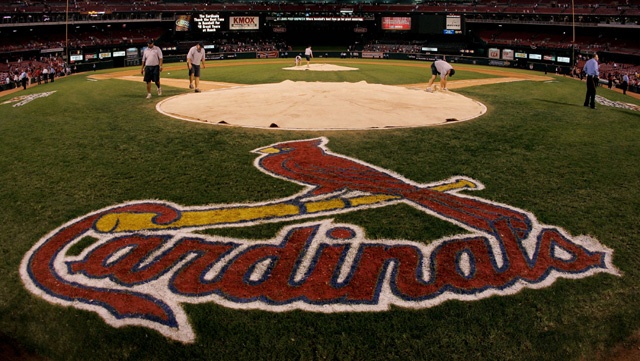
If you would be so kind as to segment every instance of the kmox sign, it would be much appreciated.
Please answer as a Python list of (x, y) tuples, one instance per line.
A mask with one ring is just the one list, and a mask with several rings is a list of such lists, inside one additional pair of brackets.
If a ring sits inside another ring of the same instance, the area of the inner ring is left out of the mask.
[(230, 30), (259, 30), (259, 17), (255, 16), (244, 16), (236, 17), (238, 16), (233, 16), (229, 18), (229, 24)]

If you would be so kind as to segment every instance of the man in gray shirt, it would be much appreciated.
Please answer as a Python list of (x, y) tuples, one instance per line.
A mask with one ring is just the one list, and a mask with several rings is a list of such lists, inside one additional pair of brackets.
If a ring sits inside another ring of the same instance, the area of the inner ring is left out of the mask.
[(203, 49), (203, 45), (200, 41), (199, 43), (192, 47), (190, 49), (187, 55), (187, 63), (189, 71), (189, 79), (190, 83), (189, 88), (192, 89), (194, 88), (193, 84), (195, 79), (195, 93), (200, 93), (199, 85), (200, 75), (200, 67), (205, 68), (205, 50)]
[(153, 81), (157, 87), (157, 93), (160, 97), (162, 93), (160, 82), (160, 72), (162, 71), (163, 57), (161, 49), (154, 46), (154, 39), (148, 39), (148, 46), (143, 53), (141, 74), (144, 74), (144, 82), (146, 82), (147, 94), (147, 99), (151, 99), (151, 87), (150, 83)]
[(447, 78), (452, 76), (455, 74), (455, 70), (453, 68), (450, 64), (443, 60), (436, 60), (431, 66), (432, 75), (428, 83), (426, 91), (433, 92), (432, 85), (437, 75), (441, 76), (440, 77), (440, 86), (442, 90), (448, 90), (446, 86), (447, 82)]

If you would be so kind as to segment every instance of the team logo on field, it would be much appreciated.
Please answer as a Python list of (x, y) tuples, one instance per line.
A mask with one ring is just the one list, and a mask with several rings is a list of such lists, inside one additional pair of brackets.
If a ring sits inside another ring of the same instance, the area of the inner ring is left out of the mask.
[(0, 104), (7, 104), (16, 103), (12, 106), (14, 107), (19, 107), (29, 103), (30, 102), (36, 99), (41, 98), (47, 97), (55, 93), (57, 91), (51, 91), (49, 92), (37, 93), (26, 95), (25, 95), (14, 97), (9, 100), (5, 101)]
[[(523, 210), (462, 193), (466, 190), (483, 189), (483, 184), (467, 177), (456, 177), (430, 184), (419, 184), (390, 171), (329, 151), (326, 137), (274, 144), (254, 151), (260, 155), (253, 164), (268, 175), (305, 185), (304, 191), (286, 198), (258, 203), (185, 207), (168, 202), (154, 201), (131, 202), (105, 208), (70, 221), (42, 238), (24, 257), (20, 269), (23, 282), (32, 293), (51, 302), (96, 312), (111, 326), (139, 325), (155, 329), (167, 337), (184, 342), (193, 342), (196, 336), (181, 305), (211, 302), (225, 307), (279, 312), (297, 309), (314, 312), (371, 312), (388, 310), (392, 305), (416, 309), (432, 307), (451, 299), (472, 301), (495, 295), (511, 295), (525, 288), (536, 289), (549, 286), (558, 278), (583, 278), (600, 272), (620, 275), (612, 262), (612, 251), (588, 236), (572, 236), (560, 228), (539, 223), (533, 215)], [(424, 213), (457, 224), (463, 231), (457, 236), (419, 242), (398, 239), (368, 239), (363, 229), (355, 225), (337, 223), (330, 217), (340, 213), (405, 203)], [(285, 226), (272, 239), (252, 240), (205, 235), (198, 231), (213, 228), (238, 227), (299, 219), (297, 224)]]

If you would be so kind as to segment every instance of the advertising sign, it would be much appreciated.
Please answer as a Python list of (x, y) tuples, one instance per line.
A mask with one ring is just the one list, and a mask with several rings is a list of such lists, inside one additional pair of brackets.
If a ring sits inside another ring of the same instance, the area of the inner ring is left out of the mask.
[(511, 49), (503, 49), (502, 52), (502, 59), (507, 60), (513, 60), (514, 58), (514, 51)]
[(229, 19), (229, 30), (259, 30), (259, 16), (230, 16)]
[(488, 57), (492, 59), (499, 59), (500, 57), (500, 50), (496, 48), (489, 48), (488, 51)]
[(446, 29), (451, 30), (460, 30), (462, 29), (461, 24), (461, 19), (460, 15), (447, 15), (446, 18)]
[(411, 30), (411, 17), (382, 17), (382, 30), (395, 30), (406, 31)]

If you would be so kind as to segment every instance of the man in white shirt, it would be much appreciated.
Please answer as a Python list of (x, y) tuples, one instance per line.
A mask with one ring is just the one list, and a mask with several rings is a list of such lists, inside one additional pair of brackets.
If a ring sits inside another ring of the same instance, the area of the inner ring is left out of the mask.
[(151, 87), (150, 83), (153, 81), (157, 87), (157, 95), (162, 95), (160, 80), (160, 72), (162, 71), (163, 57), (161, 49), (154, 46), (154, 39), (148, 39), (148, 46), (143, 53), (141, 74), (144, 74), (144, 82), (146, 82), (147, 94), (147, 99), (151, 99)]
[(447, 78), (452, 76), (455, 74), (455, 70), (453, 68), (450, 64), (443, 60), (436, 60), (431, 66), (432, 75), (428, 83), (426, 91), (433, 92), (432, 85), (437, 75), (441, 76), (440, 77), (440, 86), (442, 90), (448, 90), (446, 86), (447, 82)]
[(49, 74), (48, 76), (49, 71), (47, 66), (44, 66), (42, 72), (42, 76), (44, 80), (45, 84), (47, 84), (49, 79)]
[(199, 86), (200, 74), (200, 67), (205, 68), (205, 50), (203, 49), (203, 45), (200, 41), (199, 43), (192, 47), (190, 49), (187, 55), (187, 63), (189, 71), (189, 79), (190, 83), (189, 88), (192, 89), (194, 88), (193, 84), (195, 80), (195, 92), (198, 93), (200, 92)]
[(307, 67), (308, 69), (310, 65), (310, 59), (313, 58), (313, 54), (311, 46), (309, 45), (305, 50), (305, 56), (307, 63)]

